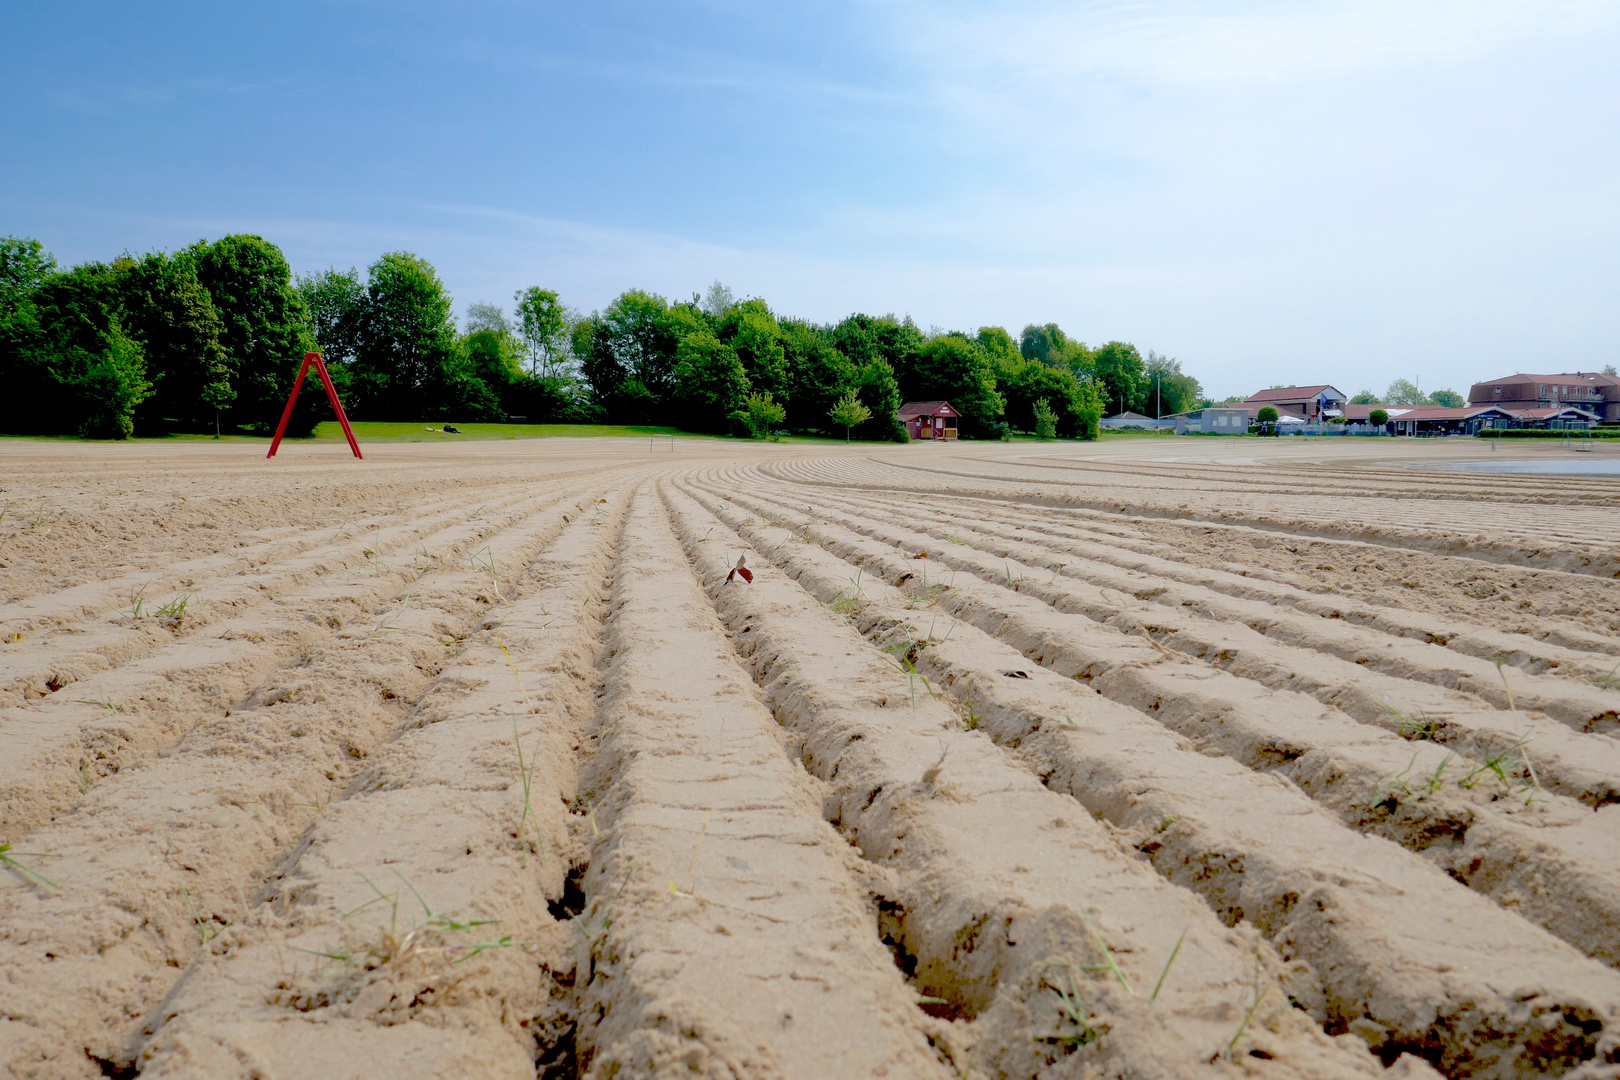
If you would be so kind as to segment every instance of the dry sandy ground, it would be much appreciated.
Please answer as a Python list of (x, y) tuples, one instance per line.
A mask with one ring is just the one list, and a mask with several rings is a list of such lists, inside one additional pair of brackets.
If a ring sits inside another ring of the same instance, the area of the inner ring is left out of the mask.
[[(14, 861), (0, 876), (0, 1067), (18, 1077), (1044, 1077), (1620, 1077), (1620, 480), (1452, 474), (1426, 466), (1485, 455), (1475, 442), (1131, 440), (1099, 444), (809, 447), (597, 439), (372, 446), (361, 464), (332, 444), (289, 446), (271, 463), (253, 446), (0, 444), (0, 835)], [(1497, 459), (1568, 453), (1506, 446)]]

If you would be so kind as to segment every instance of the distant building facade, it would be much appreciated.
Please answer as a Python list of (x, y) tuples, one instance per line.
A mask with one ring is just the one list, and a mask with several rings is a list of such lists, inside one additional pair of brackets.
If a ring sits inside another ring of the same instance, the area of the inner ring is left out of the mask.
[(1620, 421), (1620, 378), (1599, 373), (1576, 372), (1553, 375), (1521, 373), (1475, 384), (1469, 394), (1470, 407), (1497, 406), (1519, 413), (1535, 410), (1574, 408), (1593, 414), (1599, 421)]
[(1250, 396), (1243, 404), (1257, 409), (1268, 406), (1278, 409), (1279, 418), (1290, 417), (1312, 423), (1319, 423), (1342, 416), (1348, 397), (1331, 385), (1321, 385), (1275, 388), (1264, 390)]
[(913, 440), (941, 440), (958, 438), (957, 420), (960, 415), (947, 401), (927, 401), (923, 402), (908, 402), (899, 409), (896, 416), (905, 425), (908, 436)]

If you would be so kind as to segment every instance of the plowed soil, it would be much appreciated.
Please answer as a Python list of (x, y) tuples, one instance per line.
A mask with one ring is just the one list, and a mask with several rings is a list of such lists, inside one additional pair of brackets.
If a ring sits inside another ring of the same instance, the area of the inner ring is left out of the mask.
[(1119, 440), (1099, 444), (787, 445), (599, 439), (371, 447), (364, 463), (304, 444), (267, 463), (252, 446), (0, 444), (0, 893), (0, 1068), (13, 1077), (601, 1078), (1620, 1077), (1620, 480), (1445, 472), (1446, 461), (1567, 456), (1563, 448), (1374, 440)]

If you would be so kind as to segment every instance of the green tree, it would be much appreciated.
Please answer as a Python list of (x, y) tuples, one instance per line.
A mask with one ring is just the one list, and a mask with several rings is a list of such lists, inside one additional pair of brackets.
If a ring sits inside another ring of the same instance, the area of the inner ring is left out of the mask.
[(831, 344), (825, 331), (802, 320), (781, 320), (779, 324), (786, 368), (786, 390), (787, 427), (800, 430), (822, 428), (831, 408), (846, 391), (854, 388), (855, 369), (848, 359)]
[(725, 430), (733, 415), (744, 408), (750, 392), (750, 381), (736, 352), (705, 326), (687, 334), (678, 346), (675, 373), (679, 396), (688, 411), (682, 418), (682, 425), (705, 431), (718, 433)]
[(359, 341), (368, 301), (367, 292), (357, 269), (340, 271), (335, 269), (301, 276), (294, 283), (305, 306), (309, 333), (329, 368), (334, 369), (334, 378), (354, 362), (359, 350)]
[(1135, 346), (1126, 342), (1110, 341), (1096, 351), (1093, 361), (1093, 372), (1109, 409), (1120, 411), (1142, 411), (1146, 409), (1145, 393), (1148, 385), (1143, 359)]
[(717, 323), (724, 318), (736, 302), (735, 296), (730, 288), (716, 279), (705, 293), (698, 305), (709, 318)]
[[(57, 274), (57, 262), (37, 240), (10, 236), (0, 238), (0, 381), (15, 402), (47, 401), (58, 387), (41, 346), (41, 332), (36, 298), (43, 285)], [(42, 410), (12, 408), (0, 410), (0, 431), (26, 433), (46, 430), (55, 422)]]
[(1614, 364), (1610, 364), (1604, 366), (1601, 370), (1602, 374), (1613, 377), (1617, 376), (1617, 370)]
[(857, 389), (851, 388), (835, 402), (828, 415), (834, 424), (844, 427), (846, 432), (846, 443), (850, 439), (850, 429), (871, 419), (872, 411), (860, 400)]
[[(475, 323), (482, 328), (472, 330), (461, 338), (458, 351), (470, 374), (492, 393), (497, 406), (493, 411), (500, 413), (523, 413), (526, 384), (534, 378), (523, 367), (525, 356), (522, 344), (511, 330), (491, 327), (487, 317)], [(483, 418), (491, 413), (490, 403), (475, 388), (468, 386), (463, 391), (461, 415)], [(452, 370), (459, 370), (459, 363)]]
[(1046, 398), (1036, 399), (1033, 408), (1035, 427), (1035, 432), (1038, 438), (1045, 440), (1056, 437), (1057, 431), (1057, 414), (1052, 410)]
[(1461, 408), (1467, 405), (1466, 399), (1458, 392), (1448, 389), (1441, 389), (1430, 394), (1429, 398), (1435, 405), (1448, 408)]
[(1100, 398), (1090, 380), (1082, 380), (1066, 369), (1051, 367), (1037, 360), (1024, 360), (1020, 357), (1019, 365), (997, 383), (997, 390), (1004, 397), (1006, 422), (1013, 430), (1031, 432), (1037, 429), (1035, 403), (1044, 398), (1055, 417), (1055, 433), (1062, 437), (1088, 437), (1088, 432), (1094, 435), (1096, 422), (1101, 413)]
[(14, 236), (0, 237), (0, 324), (9, 319), (26, 304), (30, 303), (33, 295), (44, 281), (57, 272), (56, 258), (46, 251), (39, 240)]
[(1256, 414), (1256, 421), (1265, 429), (1262, 434), (1270, 431), (1279, 418), (1278, 410), (1271, 406), (1262, 406)]
[(515, 293), (518, 332), (528, 352), (531, 374), (552, 377), (561, 372), (568, 358), (570, 333), (568, 310), (560, 301), (558, 292), (530, 286)]
[(780, 327), (764, 301), (755, 298), (732, 304), (718, 323), (716, 336), (734, 349), (754, 389), (770, 392), (783, 405), (789, 400), (786, 358)]
[(1010, 375), (1022, 367), (1026, 360), (1020, 351), (1019, 345), (1004, 328), (998, 326), (980, 327), (974, 338), (990, 359), (999, 383), (1005, 377)]
[(1386, 410), (1379, 408), (1370, 411), (1368, 417), (1368, 422), (1375, 426), (1382, 426), (1388, 423), (1389, 419), (1389, 415)]
[(175, 254), (151, 253), (137, 260), (125, 257), (112, 264), (121, 331), (140, 343), (145, 365), (143, 377), (150, 385), (137, 418), (145, 431), (177, 425), (188, 430), (213, 430), (216, 415), (236, 398), (226, 343), (227, 325), (199, 273), (200, 268), (193, 252)]
[(463, 395), (472, 388), (465, 384), (471, 369), (451, 371), (456, 351), (456, 335), (451, 320), (451, 299), (430, 263), (408, 252), (387, 253), (369, 268), (366, 301), (354, 371), (356, 411), (375, 417), (410, 419), (438, 415), (447, 403), (445, 395), (452, 375)]
[(1431, 404), (1430, 400), (1411, 382), (1403, 379), (1398, 379), (1391, 383), (1385, 395), (1383, 403), (1388, 404), (1406, 406), (1421, 406)]
[(735, 416), (746, 428), (753, 438), (772, 438), (775, 431), (785, 419), (785, 409), (779, 404), (773, 401), (769, 391), (748, 394), (743, 407)]
[[(188, 253), (195, 260), (197, 276), (207, 290), (222, 321), (221, 343), (224, 348), (233, 398), (225, 412), (227, 422), (261, 432), (270, 432), (278, 421), (305, 353), (316, 345), (309, 329), (309, 316), (283, 253), (276, 245), (256, 235), (240, 234), (193, 246)], [(308, 433), (317, 419), (331, 415), (324, 394), (317, 392), (301, 403), (288, 432)]]
[(620, 295), (607, 309), (580, 322), (573, 337), (575, 350), (594, 402), (607, 415), (623, 422), (663, 422), (673, 417), (676, 353), (681, 337), (692, 328), (686, 319), (672, 316), (670, 305), (663, 297), (640, 290), (630, 290)]
[(1068, 369), (1078, 375), (1091, 374), (1095, 354), (1083, 342), (1070, 338), (1055, 322), (1043, 325), (1029, 324), (1022, 330), (1018, 348), (1025, 358), (1056, 368)]
[(80, 434), (92, 438), (126, 439), (134, 432), (134, 413), (151, 389), (145, 377), (145, 361), (140, 345), (123, 332), (117, 318), (113, 316), (103, 337), (103, 349), (89, 364), (79, 388), (83, 396), (85, 417), (80, 427)]
[(1349, 403), (1358, 405), (1367, 404), (1375, 404), (1379, 403), (1378, 396), (1369, 388), (1358, 393), (1351, 398)]
[(1178, 414), (1197, 407), (1197, 403), (1204, 395), (1198, 379), (1184, 373), (1178, 360), (1149, 351), (1145, 364), (1144, 373), (1146, 384), (1144, 392), (1149, 415), (1157, 417)]
[(871, 412), (871, 419), (857, 426), (856, 433), (865, 438), (903, 442), (908, 440), (905, 428), (896, 415), (902, 403), (898, 382), (890, 365), (881, 358), (874, 358), (854, 369), (853, 385), (859, 399)]

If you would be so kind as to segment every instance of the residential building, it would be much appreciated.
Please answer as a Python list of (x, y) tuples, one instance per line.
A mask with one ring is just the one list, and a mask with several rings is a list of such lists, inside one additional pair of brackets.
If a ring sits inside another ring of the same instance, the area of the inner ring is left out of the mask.
[(1577, 372), (1553, 375), (1521, 373), (1475, 384), (1469, 392), (1470, 406), (1496, 405), (1517, 413), (1529, 410), (1559, 409), (1571, 407), (1591, 413), (1600, 421), (1620, 421), (1620, 378), (1599, 373)]
[(1312, 385), (1314, 386), (1283, 387), (1264, 390), (1250, 396), (1243, 404), (1257, 408), (1270, 406), (1278, 410), (1280, 418), (1287, 415), (1312, 423), (1319, 423), (1331, 418), (1342, 416), (1347, 396), (1330, 385)]

